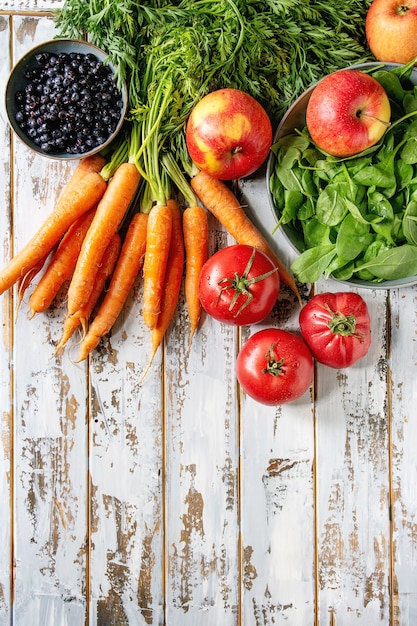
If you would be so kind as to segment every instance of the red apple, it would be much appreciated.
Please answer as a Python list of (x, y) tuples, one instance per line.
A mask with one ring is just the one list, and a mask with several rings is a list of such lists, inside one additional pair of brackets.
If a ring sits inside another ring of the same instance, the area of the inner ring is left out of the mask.
[(405, 64), (417, 57), (417, 0), (374, 0), (368, 10), (365, 23), (366, 38), (370, 49), (377, 60), (385, 62), (391, 62)]
[(346, 157), (355, 155), (376, 144), (383, 135), (389, 125), (391, 110), (389, 99), (385, 90), (375, 78), (358, 70), (348, 69), (334, 72), (321, 80), (313, 90), (306, 109), (306, 124), (312, 139), (319, 148), (328, 154), (339, 157)]
[(250, 95), (240, 90), (232, 88), (224, 88), (212, 92), (203, 97), (193, 109), (188, 119), (186, 131), (186, 141), (189, 154), (198, 168), (215, 178), (223, 180), (230, 180), (248, 176), (260, 167), (268, 156), (272, 141), (272, 125), (266, 112), (260, 103)]

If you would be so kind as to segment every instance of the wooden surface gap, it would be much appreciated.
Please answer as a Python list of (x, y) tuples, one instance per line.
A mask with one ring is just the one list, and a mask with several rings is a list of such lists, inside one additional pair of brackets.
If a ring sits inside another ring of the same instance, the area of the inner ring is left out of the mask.
[[(92, 572), (92, 545), (93, 523), (93, 513), (92, 509), (93, 503), (93, 493), (92, 478), (90, 464), (91, 457), (93, 450), (93, 431), (92, 424), (93, 414), (91, 404), (92, 400), (91, 385), (90, 366), (86, 370), (86, 377), (87, 392), (86, 401), (87, 417), (86, 421), (87, 435), (87, 451), (86, 484), (86, 519), (87, 535), (85, 540), (86, 548), (86, 614), (85, 618), (86, 626), (90, 621), (90, 613), (92, 593), (92, 584), (91, 580)], [(91, 366), (91, 358), (89, 355), (88, 360)]]
[(50, 17), (53, 15), (52, 11), (44, 10), (15, 10), (11, 11), (6, 9), (0, 9), (0, 16), (4, 15), (12, 17), (15, 16), (36, 17), (39, 18), (46, 17)]
[(388, 448), (387, 452), (388, 456), (388, 500), (387, 504), (389, 521), (390, 536), (389, 537), (389, 586), (390, 608), (390, 622), (391, 626), (400, 626), (397, 618), (398, 600), (395, 579), (395, 553), (394, 538), (395, 522), (393, 518), (394, 514), (394, 500), (395, 496), (393, 482), (393, 400), (392, 396), (393, 390), (392, 370), (390, 364), (390, 359), (392, 351), (392, 328), (391, 330), (392, 319), (391, 302), (389, 296), (387, 296), (386, 303), (386, 345), (387, 367), (386, 381), (387, 397), (387, 408)]
[[(238, 450), (237, 461), (238, 465), (237, 470), (237, 513), (238, 535), (238, 543), (237, 547), (238, 553), (238, 596), (239, 608), (237, 617), (238, 621), (237, 626), (244, 626), (244, 622), (242, 613), (243, 599), (243, 563), (244, 561), (243, 548), (241, 504), (243, 491), (242, 486), (242, 448), (243, 450), (242, 440), (243, 434), (242, 429), (241, 392), (238, 384), (236, 382), (237, 392), (237, 442)], [(236, 348), (237, 352), (242, 344), (242, 329), (238, 327), (236, 335), (237, 344)]]
[[(9, 402), (10, 411), (9, 416), (9, 428), (10, 444), (9, 448), (10, 460), (10, 474), (9, 478), (10, 492), (10, 570), (12, 574), (10, 582), (10, 595), (12, 605), (10, 609), (11, 620), (15, 598), (16, 562), (15, 513), (15, 481), (17, 478), (15, 471), (15, 445), (16, 437), (15, 430), (17, 422), (16, 419), (16, 404), (14, 400), (15, 392), (15, 383), (14, 356), (9, 371), (10, 379)], [(9, 238), (10, 258), (14, 255), (14, 237), (13, 235), (14, 223), (13, 202), (15, 194), (15, 170), (14, 147), (15, 137), (9, 128), (9, 170), (10, 174), (9, 193), (9, 202), (8, 211), (10, 218), (11, 226)], [(9, 318), (12, 322), (9, 330), (9, 351), (10, 355), (14, 355), (15, 343), (15, 332), (16, 316), (18, 315), (16, 289), (12, 289), (5, 297), (8, 298), (8, 314)], [(10, 15), (8, 20), (9, 24), (9, 69), (13, 64), (13, 17)]]
[(162, 541), (162, 562), (163, 566), (161, 574), (162, 576), (162, 593), (163, 603), (162, 612), (164, 619), (164, 624), (167, 624), (167, 604), (166, 600), (168, 596), (169, 558), (169, 549), (168, 542), (169, 538), (168, 525), (168, 496), (167, 487), (168, 469), (167, 446), (168, 442), (167, 435), (167, 402), (166, 398), (167, 380), (166, 361), (165, 356), (166, 340), (164, 337), (161, 347), (161, 388), (162, 408), (161, 427), (162, 431), (161, 436), (161, 444), (162, 448), (161, 453), (161, 489)]
[(393, 474), (393, 462), (392, 447), (393, 443), (392, 426), (392, 375), (391, 368), (387, 367), (387, 403), (388, 425), (388, 473), (389, 481), (387, 511), (389, 518), (390, 537), (389, 538), (389, 584), (390, 602), (390, 622), (391, 626), (399, 626), (396, 615), (397, 615), (398, 597), (397, 598), (395, 579), (395, 558), (394, 535), (394, 505)]
[(314, 367), (314, 374), (312, 388), (312, 409), (313, 431), (313, 465), (312, 469), (313, 475), (313, 498), (314, 514), (313, 518), (314, 530), (314, 552), (313, 556), (314, 560), (313, 566), (314, 574), (314, 626), (319, 626), (320, 619), (319, 617), (320, 613), (319, 608), (320, 604), (319, 599), (319, 515), (318, 475), (318, 448), (316, 402), (317, 376), (317, 366), (315, 362)]

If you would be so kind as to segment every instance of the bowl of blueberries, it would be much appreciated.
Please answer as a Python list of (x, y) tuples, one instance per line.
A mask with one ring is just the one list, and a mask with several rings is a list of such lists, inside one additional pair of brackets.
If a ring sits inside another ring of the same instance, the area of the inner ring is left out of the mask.
[(118, 134), (123, 124), (128, 104), (126, 85), (118, 86), (115, 77), (115, 68), (109, 61), (108, 55), (98, 47), (85, 41), (70, 39), (56, 39), (38, 45), (25, 54), (12, 69), (6, 86), (5, 101), (7, 115), (11, 127), (24, 143), (38, 153), (56, 159), (78, 159), (104, 150)]

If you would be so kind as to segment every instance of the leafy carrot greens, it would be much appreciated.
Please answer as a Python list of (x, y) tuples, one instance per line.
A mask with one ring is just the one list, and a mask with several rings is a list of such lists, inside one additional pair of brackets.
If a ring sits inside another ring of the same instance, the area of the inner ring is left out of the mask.
[(343, 67), (348, 63), (372, 58), (364, 43), (363, 24), (369, 1), (317, 0), (309, 2), (293, 0), (184, 0), (177, 2), (154, 0), (141, 4), (134, 0), (66, 0), (62, 8), (55, 12), (57, 28), (62, 36), (80, 37), (87, 33), (92, 41), (106, 50), (118, 68), (118, 79), (128, 81), (131, 106), (136, 108), (138, 98), (144, 101), (142, 76), (149, 55), (161, 60), (165, 58), (173, 74), (180, 82), (174, 81), (186, 107), (192, 106), (195, 100), (214, 88), (234, 86), (248, 92), (261, 101), (273, 117), (278, 118), (295, 96), (326, 72)]
[[(241, 89), (254, 97), (265, 107), (273, 122), (277, 121), (293, 99), (325, 73), (354, 63), (372, 59), (366, 45), (362, 26), (369, 2), (361, 0), (314, 0), (306, 3), (294, 0), (184, 0), (177, 2), (154, 0), (142, 4), (133, 0), (67, 0), (54, 14), (60, 36), (81, 37), (87, 34), (90, 40), (108, 52), (117, 69), (117, 80), (128, 84), (131, 123), (141, 126), (140, 138), (148, 145), (138, 153), (138, 162), (143, 177), (150, 181), (159, 170), (158, 157), (164, 152), (170, 152), (186, 172), (191, 168), (185, 141), (185, 126), (190, 112), (197, 102), (210, 91), (227, 86)], [(167, 100), (158, 100), (161, 90), (170, 91)], [(163, 102), (163, 113), (155, 110)], [(156, 125), (149, 124), (150, 117)]]
[(290, 267), (301, 282), (314, 282), (322, 275), (342, 280), (354, 278), (375, 282), (404, 278), (417, 274), (417, 88), (408, 81), (413, 64), (408, 64), (389, 71), (380, 69), (372, 74), (386, 88), (392, 103), (392, 123), (379, 144), (354, 157), (342, 159), (326, 156), (315, 147), (306, 129), (280, 138), (272, 148), (276, 157), (270, 180), (270, 187), (278, 219), (297, 248), (303, 252)]

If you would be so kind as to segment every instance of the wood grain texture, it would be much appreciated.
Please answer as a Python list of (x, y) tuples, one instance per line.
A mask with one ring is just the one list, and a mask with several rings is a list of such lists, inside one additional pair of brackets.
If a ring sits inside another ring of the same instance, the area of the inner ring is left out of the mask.
[(0, 11), (11, 14), (26, 13), (34, 13), (35, 15), (41, 12), (49, 12), (62, 6), (64, 0), (2, 0), (0, 7)]
[[(63, 360), (53, 358), (54, 344), (58, 339), (65, 306), (62, 298), (48, 314), (28, 320), (26, 297), (20, 308), (10, 321), (14, 333), (13, 354), (14, 375), (13, 388), (13, 448), (14, 464), (12, 474), (14, 502), (13, 523), (14, 559), (16, 563), (14, 583), (14, 620), (19, 623), (57, 624), (84, 620), (86, 609), (87, 523), (86, 509), (87, 483), (87, 434), (85, 417), (87, 390), (85, 369), (73, 366), (66, 355)], [(11, 251), (20, 249), (52, 209), (59, 189), (69, 172), (68, 167), (62, 168), (56, 161), (42, 158), (29, 151), (21, 142), (13, 138), (13, 206), (21, 208), (13, 213), (13, 226)], [(53, 37), (54, 30), (52, 20), (21, 16), (13, 20), (12, 43), (13, 61), (38, 41)]]
[[(314, 559), (315, 555), (314, 482), (314, 414), (311, 407), (313, 388), (292, 404), (276, 407), (262, 406), (243, 394), (241, 398), (242, 448), (241, 473), (241, 498), (245, 505), (242, 509), (242, 536), (244, 565), (243, 594), (243, 620), (258, 625), (271, 625), (282, 620), (295, 625), (306, 626), (314, 623), (315, 589)], [(272, 326), (283, 328), (292, 332), (298, 332), (298, 307), (294, 295), (283, 289), (273, 314), (260, 325), (256, 325), (251, 332)], [(246, 328), (242, 330), (242, 343), (248, 339), (250, 332)]]
[[(166, 622), (186, 625), (219, 623), (230, 625), (236, 623), (238, 616), (240, 574), (239, 569), (239, 508), (238, 493), (239, 459), (238, 451), (239, 427), (234, 366), (236, 347), (236, 329), (220, 325), (205, 314), (189, 348), (189, 325), (183, 296), (179, 314), (167, 338), (165, 356), (166, 423), (165, 428), (167, 551), (167, 607)], [(211, 253), (227, 242), (214, 220), (209, 220), (211, 239), (209, 249)]]
[[(144, 381), (140, 382), (151, 352), (151, 336), (142, 319), (142, 276), (138, 276), (123, 312), (113, 328), (86, 362), (75, 365), (77, 337), (59, 359), (54, 356), (66, 309), (64, 289), (48, 312), (29, 319), (27, 294), (18, 310), (15, 290), (0, 296), (2, 327), (0, 351), (0, 626), (79, 626), (83, 624), (108, 626), (272, 626), (279, 623), (294, 626), (414, 626), (417, 621), (417, 466), (415, 447), (417, 432), (417, 288), (358, 290), (368, 303), (372, 324), (372, 345), (367, 357), (348, 370), (334, 370), (316, 364), (314, 386), (295, 403), (272, 408), (257, 404), (240, 391), (235, 378), (235, 357), (250, 333), (270, 325), (298, 332), (298, 305), (290, 291), (283, 286), (276, 308), (268, 319), (250, 330), (224, 326), (204, 314), (190, 348), (189, 325), (183, 291), (174, 319)], [(0, 103), (0, 203), (0, 259), (3, 263), (26, 242), (51, 209), (74, 166), (35, 156), (9, 133), (2, 99)], [(42, 12), (58, 3), (23, 0), (0, 2), (0, 89), (4, 89), (10, 67), (29, 47), (54, 35), (53, 21)], [(244, 180), (237, 190), (247, 211), (288, 265), (294, 254), (280, 233), (273, 235), (274, 215), (266, 210), (265, 180), (262, 175)], [(210, 252), (233, 242), (214, 219), (210, 218)], [(311, 291), (354, 289), (323, 279), (313, 286), (300, 287), (305, 301)]]
[(417, 555), (416, 551), (417, 539), (417, 499), (416, 495), (417, 475), (417, 461), (415, 444), (417, 435), (417, 288), (393, 291), (389, 300), (390, 307), (388, 320), (390, 333), (388, 360), (389, 374), (389, 410), (392, 417), (390, 436), (391, 462), (391, 485), (390, 501), (393, 536), (392, 545), (392, 569), (390, 578), (392, 593), (392, 625), (397, 626), (417, 623)]
[(161, 354), (156, 355), (153, 367), (141, 386), (139, 382), (149, 359), (150, 337), (141, 316), (142, 281), (139, 277), (127, 306), (111, 332), (91, 359), (90, 378), (90, 403), (91, 427), (90, 450), (91, 500), (91, 607), (94, 623), (127, 624), (158, 624), (163, 622), (164, 579), (162, 575), (164, 559), (163, 488), (163, 406), (161, 402)]
[[(13, 523), (12, 515), (13, 493), (12, 475), (13, 461), (13, 421), (12, 417), (13, 405), (12, 383), (13, 379), (13, 370), (12, 355), (13, 343), (12, 308), (13, 304), (9, 294), (5, 294), (0, 301), (0, 309), (2, 322), (0, 340), (0, 489), (2, 504), (0, 508), (0, 623), (8, 623), (11, 617), (12, 543), (11, 531)], [(10, 152), (10, 137), (6, 121), (4, 102), (3, 97), (0, 102), (0, 138), (2, 149), (0, 156), (0, 204), (2, 208), (0, 212), (0, 262), (3, 266), (10, 257), (10, 230), (11, 206), (10, 198), (11, 190), (11, 182), (9, 156)], [(0, 16), (0, 85), (3, 90), (10, 66), (9, 49), (10, 34), (8, 18)]]
[(360, 293), (367, 301), (372, 323), (372, 341), (370, 350), (362, 361), (348, 369), (332, 372), (320, 366), (317, 373), (317, 426), (318, 538), (318, 569), (320, 596), (320, 614), (322, 621), (332, 609), (338, 624), (348, 625), (353, 614), (358, 624), (387, 624), (390, 614), (389, 577), (390, 552), (389, 499), (389, 415), (386, 411), (387, 401), (386, 333), (383, 323), (386, 317), (386, 292)]

